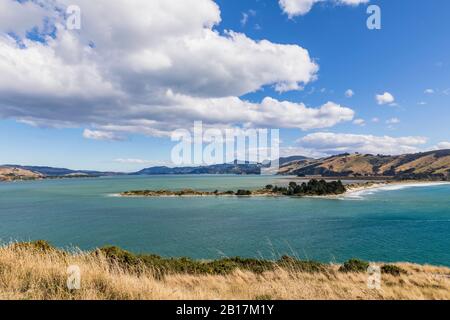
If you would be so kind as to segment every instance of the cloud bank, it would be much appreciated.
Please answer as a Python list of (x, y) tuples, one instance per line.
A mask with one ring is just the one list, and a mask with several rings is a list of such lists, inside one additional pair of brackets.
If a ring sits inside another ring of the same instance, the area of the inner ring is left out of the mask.
[(307, 135), (299, 140), (298, 143), (301, 147), (315, 150), (324, 154), (330, 155), (330, 154), (359, 152), (366, 154), (376, 154), (395, 155), (407, 153), (413, 153), (421, 151), (421, 147), (427, 143), (427, 138), (421, 137), (399, 137), (364, 135), (319, 132)]
[[(21, 3), (11, 0), (2, 0), (0, 7), (0, 33), (0, 118), (8, 118), (38, 126), (65, 127), (85, 127), (84, 136), (89, 139), (106, 140), (122, 139), (124, 133), (137, 133), (155, 136), (167, 136), (173, 129), (190, 127), (194, 120), (201, 120), (210, 126), (260, 126), (294, 128), (305, 130), (331, 127), (343, 121), (351, 121), (354, 116), (353, 110), (332, 102), (313, 108), (300, 103), (282, 101), (269, 97), (257, 102), (248, 102), (239, 97), (269, 86), (280, 92), (299, 90), (316, 79), (319, 68), (305, 49), (297, 45), (278, 44), (266, 40), (256, 41), (243, 34), (232, 31), (219, 32), (214, 28), (221, 22), (220, 9), (213, 0), (153, 1), (127, 0), (43, 0)], [(82, 30), (66, 30), (64, 12), (68, 5), (77, 5), (81, 8)], [(25, 37), (26, 32), (32, 30), (35, 38)]]

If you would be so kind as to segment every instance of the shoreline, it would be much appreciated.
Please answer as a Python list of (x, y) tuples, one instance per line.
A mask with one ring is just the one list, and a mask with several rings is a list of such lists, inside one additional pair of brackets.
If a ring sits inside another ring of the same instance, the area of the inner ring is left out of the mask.
[(379, 190), (384, 188), (393, 187), (425, 187), (445, 185), (450, 185), (450, 182), (442, 181), (434, 181), (412, 180), (410, 181), (386, 181), (382, 183), (370, 182), (363, 184), (353, 184), (346, 186), (347, 190), (344, 195), (344, 196), (362, 192), (372, 190)]

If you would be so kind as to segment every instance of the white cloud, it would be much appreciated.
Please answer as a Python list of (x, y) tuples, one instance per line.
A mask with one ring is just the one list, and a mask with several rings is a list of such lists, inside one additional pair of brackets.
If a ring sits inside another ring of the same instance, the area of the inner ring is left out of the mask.
[(7, 0), (2, 0), (0, 3), (0, 30), (4, 31), (7, 33), (12, 32), (19, 36), (24, 36), (25, 32), (36, 26), (42, 29), (44, 17), (48, 16), (46, 10), (31, 1), (21, 3), (17, 1)]
[(112, 132), (100, 131), (85, 129), (83, 132), (83, 137), (87, 139), (95, 140), (108, 141), (119, 141), (124, 139), (116, 134), (117, 133)]
[(345, 92), (345, 96), (348, 98), (350, 98), (354, 96), (355, 94), (353, 90), (349, 89)]
[[(221, 34), (213, 28), (220, 23), (220, 10), (216, 3), (210, 0), (167, 1), (163, 0), (142, 1), (136, 0), (97, 1), (79, 0), (41, 0), (42, 7), (32, 2), (26, 3), (38, 11), (44, 10), (47, 17), (52, 17), (57, 37), (50, 37), (42, 30), (46, 43), (22, 39), (22, 48), (6, 33), (11, 29), (19, 32), (30, 29), (42, 22), (42, 15), (36, 14), (36, 20), (30, 19), (26, 25), (20, 21), (15, 25), (0, 24), (0, 118), (9, 118), (39, 126), (89, 127), (84, 136), (91, 139), (116, 140), (125, 132), (162, 136), (177, 128), (191, 126), (194, 120), (202, 120), (209, 126), (243, 125), (299, 128), (304, 130), (331, 127), (343, 121), (353, 121), (354, 111), (331, 102), (317, 108), (310, 108), (302, 104), (267, 98), (258, 103), (250, 103), (237, 97), (271, 85), (279, 91), (298, 90), (317, 78), (318, 65), (311, 59), (307, 50), (297, 45), (281, 45), (266, 40), (256, 41), (243, 34), (230, 31)], [(60, 13), (69, 4), (79, 5), (82, 11), (82, 29), (78, 31), (67, 31)], [(18, 9), (7, 6), (1, 14), (13, 16)]]
[(439, 150), (444, 149), (450, 149), (450, 142), (444, 141), (446, 142), (440, 142), (435, 148)]
[(371, 0), (279, 0), (279, 4), (283, 12), (291, 18), (297, 16), (304, 15), (308, 13), (316, 3), (323, 2), (333, 2), (340, 5), (347, 5), (356, 6), (360, 4), (368, 3)]
[(401, 123), (399, 122), (401, 121), (397, 118), (390, 118), (392, 119), (388, 119), (386, 122), (386, 124), (392, 125), (397, 124)]
[(394, 97), (391, 93), (387, 92), (383, 93), (385, 94), (380, 94), (375, 97), (377, 102), (379, 105), (392, 104), (395, 102), (395, 98)]
[(332, 154), (349, 152), (350, 153), (356, 152), (372, 154), (395, 154), (412, 153), (420, 151), (420, 146), (421, 146), (427, 143), (427, 139), (423, 137), (401, 137), (397, 138), (388, 136), (358, 135), (354, 134), (345, 134), (320, 132), (307, 135), (299, 140), (298, 141), (301, 147), (310, 149), (327, 154)]
[(434, 94), (435, 92), (435, 90), (433, 89), (427, 89), (423, 92), (426, 94)]
[(373, 119), (372, 117), (372, 122), (375, 123), (381, 122), (380, 121), (380, 119), (376, 117), (374, 117)]
[(356, 6), (360, 4), (364, 4), (369, 2), (371, 0), (338, 0), (338, 3), (348, 5)]
[(304, 15), (310, 11), (315, 3), (323, 1), (324, 0), (279, 0), (279, 4), (284, 13), (285, 13), (291, 18), (295, 16)]
[(366, 124), (365, 120), (363, 119), (356, 119), (352, 122), (355, 124), (361, 126), (365, 126)]
[[(170, 92), (166, 96), (167, 104), (149, 109), (145, 106), (136, 106), (134, 112), (144, 115), (145, 119), (124, 121), (113, 126), (109, 125), (100, 127), (104, 130), (139, 132), (157, 136), (163, 136), (178, 128), (183, 128), (188, 124), (190, 129), (194, 121), (203, 120), (206, 126), (214, 126), (220, 128), (224, 128), (230, 125), (242, 124), (249, 127), (294, 128), (305, 130), (331, 127), (339, 123), (352, 120), (354, 116), (354, 111), (346, 107), (330, 102), (318, 108), (309, 108), (304, 104), (278, 100), (267, 97), (260, 103), (253, 103), (242, 100), (236, 97), (220, 98), (198, 98), (182, 95), (176, 95)], [(148, 118), (153, 120), (144, 120)]]

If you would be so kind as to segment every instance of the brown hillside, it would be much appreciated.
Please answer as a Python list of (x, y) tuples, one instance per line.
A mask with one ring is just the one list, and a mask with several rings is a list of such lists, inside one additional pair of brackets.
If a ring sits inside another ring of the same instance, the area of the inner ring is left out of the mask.
[(5, 181), (24, 180), (28, 180), (39, 179), (44, 177), (42, 174), (27, 170), (18, 168), (10, 167), (0, 167), (0, 181)]
[(351, 177), (393, 177), (407, 179), (450, 179), (450, 150), (439, 150), (424, 153), (410, 154), (397, 156), (393, 156), (353, 154), (343, 154), (321, 159), (294, 162), (284, 165), (280, 169), (280, 174), (311, 175), (321, 175), (325, 177), (334, 177), (338, 176)]

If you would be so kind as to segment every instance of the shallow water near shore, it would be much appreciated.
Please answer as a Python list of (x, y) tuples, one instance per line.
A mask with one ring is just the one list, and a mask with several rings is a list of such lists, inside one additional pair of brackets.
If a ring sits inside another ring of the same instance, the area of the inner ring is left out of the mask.
[(163, 189), (178, 190), (189, 188), (207, 191), (219, 190), (256, 189), (269, 184), (281, 185), (290, 182), (288, 178), (249, 176), (155, 176), (151, 177), (115, 177), (88, 179), (51, 180), (0, 184), (0, 239), (5, 242), (12, 240), (24, 241), (28, 240), (45, 239), (60, 247), (75, 246), (86, 249), (107, 245), (117, 245), (133, 252), (154, 253), (166, 256), (186, 256), (202, 259), (210, 259), (228, 256), (239, 256), (265, 258), (275, 258), (282, 254), (294, 255), (302, 259), (314, 259), (326, 262), (340, 262), (353, 257), (374, 261), (396, 262), (402, 261), (450, 266), (450, 184), (391, 186), (363, 191), (334, 199), (305, 199), (264, 197), (244, 198), (231, 197), (181, 198), (123, 198), (110, 196), (124, 191), (147, 189)]

